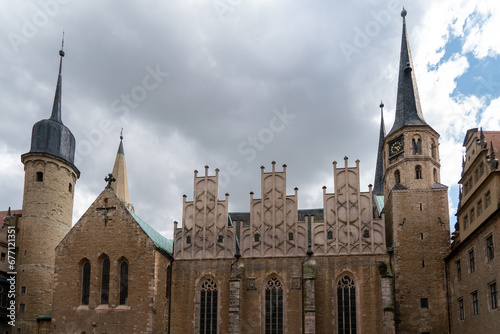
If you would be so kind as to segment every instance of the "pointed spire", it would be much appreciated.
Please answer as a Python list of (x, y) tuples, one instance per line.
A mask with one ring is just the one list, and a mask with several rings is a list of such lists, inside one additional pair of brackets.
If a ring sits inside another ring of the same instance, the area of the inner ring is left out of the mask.
[(490, 141), (490, 147), (489, 162), (492, 170), (494, 170), (498, 168), (499, 163), (497, 159), (496, 158), (495, 152), (493, 147), (493, 143), (494, 142)]
[(59, 51), (60, 59), (60, 63), (57, 83), (52, 112), (50, 119), (57, 122), (62, 123), (61, 114), (61, 106), (62, 84), (62, 77), (61, 73), (62, 69), (62, 60), (65, 54), (63, 50), (64, 44), (64, 33), (63, 31), (61, 51)]
[(403, 8), (401, 15), (403, 18), (403, 26), (399, 73), (397, 97), (396, 112), (395, 121), (390, 133), (392, 133), (404, 126), (411, 125), (427, 125), (423, 117), (421, 109), (417, 85), (416, 78), (413, 69), (413, 64), (406, 26), (406, 19), (407, 11)]
[(383, 146), (385, 138), (385, 127), (383, 115), (383, 111), (384, 105), (382, 100), (380, 106), (381, 112), (381, 119), (380, 128), (379, 141), (377, 157), (375, 176), (374, 185), (372, 193), (375, 195), (383, 195), (383, 190), (384, 186), (383, 181)]
[(129, 205), (129, 194), (127, 173), (124, 153), (123, 146), (123, 128), (120, 137), (120, 142), (117, 154), (112, 172), (112, 176), (117, 180), (111, 184), (111, 188), (112, 188), (119, 199), (123, 201), (127, 205)]

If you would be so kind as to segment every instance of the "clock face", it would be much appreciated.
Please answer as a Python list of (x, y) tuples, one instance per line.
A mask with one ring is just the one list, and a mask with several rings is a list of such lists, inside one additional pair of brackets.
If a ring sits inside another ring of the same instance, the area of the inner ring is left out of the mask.
[(398, 137), (389, 143), (389, 157), (392, 157), (404, 151), (404, 140), (403, 136), (400, 136)]

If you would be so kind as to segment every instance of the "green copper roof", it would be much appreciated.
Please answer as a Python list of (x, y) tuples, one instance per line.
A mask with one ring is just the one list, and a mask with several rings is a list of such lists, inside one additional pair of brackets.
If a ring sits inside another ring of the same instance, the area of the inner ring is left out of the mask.
[(159, 233), (150, 226), (134, 213), (127, 208), (129, 212), (135, 220), (154, 243), (156, 247), (172, 256), (173, 256), (173, 241), (166, 238)]

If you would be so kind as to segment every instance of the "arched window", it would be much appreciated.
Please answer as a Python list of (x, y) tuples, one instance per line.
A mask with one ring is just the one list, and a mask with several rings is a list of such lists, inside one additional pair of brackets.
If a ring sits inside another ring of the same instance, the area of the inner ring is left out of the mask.
[(414, 137), (416, 138), (412, 138), (412, 152), (414, 155), (417, 154), (421, 154), (421, 139), (418, 137)]
[(218, 301), (217, 290), (217, 285), (210, 277), (203, 282), (201, 287), (200, 312), (200, 334), (213, 334), (217, 333), (217, 305)]
[(101, 299), (100, 304), (109, 304), (109, 294), (110, 272), (110, 260), (107, 258), (105, 258), (102, 263), (101, 287)]
[(81, 304), (84, 305), (89, 305), (90, 286), (90, 282), (91, 268), (90, 262), (86, 261), (83, 266), (82, 275), (82, 293)]
[(339, 280), (337, 285), (338, 325), (338, 334), (356, 334), (356, 307), (355, 286), (354, 282), (350, 276), (346, 275)]
[(415, 168), (415, 178), (418, 179), (422, 179), (422, 169), (420, 165), (417, 165)]
[(281, 282), (275, 277), (272, 277), (267, 283), (265, 291), (265, 334), (283, 334), (283, 290)]
[(433, 138), (431, 141), (431, 154), (432, 158), (436, 159), (437, 157), (437, 146)]
[(73, 190), (73, 187), (71, 183), (69, 183), (68, 190), (71, 194)]
[(395, 182), (396, 184), (400, 184), (401, 183), (401, 179), (400, 172), (399, 170), (396, 170), (394, 174)]
[(127, 305), (128, 301), (128, 263), (124, 260), (120, 265), (120, 279), (119, 300), (119, 305)]

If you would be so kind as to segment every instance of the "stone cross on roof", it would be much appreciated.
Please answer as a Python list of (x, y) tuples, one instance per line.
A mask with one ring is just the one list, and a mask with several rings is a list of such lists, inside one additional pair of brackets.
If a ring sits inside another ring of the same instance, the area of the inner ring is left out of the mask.
[(108, 183), (106, 187), (107, 188), (111, 188), (111, 183), (116, 181), (117, 180), (113, 177), (112, 173), (109, 173), (107, 177), (104, 178), (104, 180)]

